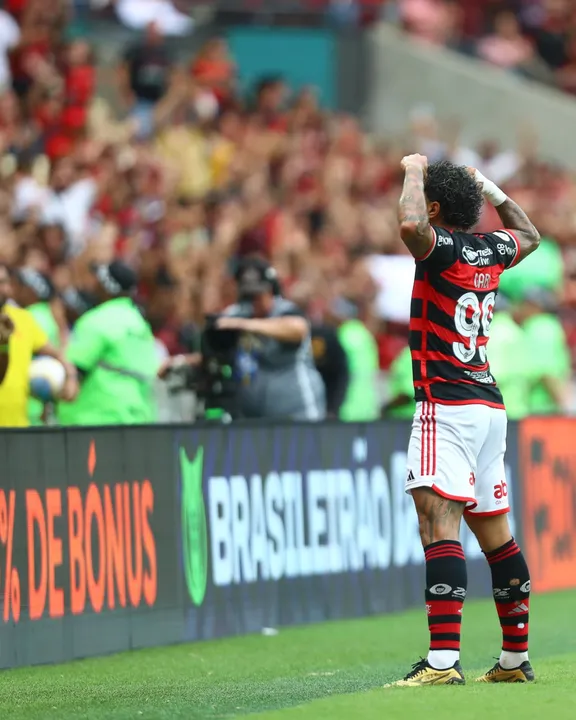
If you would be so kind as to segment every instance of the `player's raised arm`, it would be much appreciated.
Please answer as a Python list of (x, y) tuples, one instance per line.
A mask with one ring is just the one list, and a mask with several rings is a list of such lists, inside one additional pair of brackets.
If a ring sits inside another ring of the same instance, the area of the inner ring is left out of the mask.
[(405, 172), (405, 178), (402, 193), (400, 198), (398, 215), (399, 219), (401, 237), (411, 254), (417, 259), (425, 257), (430, 251), (434, 243), (434, 232), (429, 221), (428, 207), (424, 189), (425, 174), (428, 164), (427, 158), (417, 153), (403, 158), (402, 165)]
[(504, 229), (512, 230), (519, 244), (519, 253), (514, 265), (538, 248), (540, 241), (540, 236), (539, 232), (519, 205), (512, 200), (494, 183), (486, 178), (476, 169), (470, 169), (477, 181), (481, 185), (484, 198), (494, 206), (503, 224)]

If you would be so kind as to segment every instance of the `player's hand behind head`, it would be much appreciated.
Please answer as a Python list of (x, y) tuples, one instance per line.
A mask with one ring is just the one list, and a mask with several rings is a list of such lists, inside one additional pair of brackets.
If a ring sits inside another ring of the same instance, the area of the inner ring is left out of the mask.
[(476, 180), (477, 184), (483, 192), (484, 188), (484, 184), (479, 178), (479, 171), (475, 168), (470, 166), (466, 166), (466, 169), (469, 174)]
[(405, 170), (409, 167), (416, 167), (420, 169), (425, 172), (428, 166), (428, 160), (425, 156), (418, 154), (413, 154), (404, 157), (401, 162), (401, 167)]
[(8, 341), (14, 330), (14, 324), (11, 318), (7, 315), (3, 313), (0, 313), (0, 345), (6, 345)]

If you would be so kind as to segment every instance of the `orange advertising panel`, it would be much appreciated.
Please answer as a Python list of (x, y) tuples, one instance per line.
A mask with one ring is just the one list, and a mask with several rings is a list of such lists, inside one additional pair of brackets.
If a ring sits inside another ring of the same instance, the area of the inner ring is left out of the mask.
[(576, 419), (562, 418), (531, 418), (521, 423), (520, 440), (524, 505), (524, 543), (530, 567), (533, 589), (542, 592), (576, 587)]
[[(0, 546), (5, 547), (5, 562), (0, 567), (0, 599), (4, 600), (2, 618), (4, 623), (19, 623), (22, 613), (24, 620), (56, 619), (69, 615), (98, 614), (120, 608), (154, 607), (157, 597), (157, 549), (151, 522), (154, 514), (154, 490), (149, 479), (111, 482), (95, 482), (96, 448), (92, 441), (88, 451), (88, 483), (70, 484), (66, 487), (26, 488), (6, 491), (0, 488)], [(26, 552), (16, 564), (13, 551), (15, 540), (26, 537)]]

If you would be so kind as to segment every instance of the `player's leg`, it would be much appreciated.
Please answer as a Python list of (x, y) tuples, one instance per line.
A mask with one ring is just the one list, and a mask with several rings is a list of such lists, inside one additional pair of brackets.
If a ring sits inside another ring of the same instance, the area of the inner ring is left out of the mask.
[(409, 476), (406, 488), (412, 495), (418, 516), (420, 533), (426, 560), (426, 583), (425, 596), (430, 636), (430, 648), (426, 660), (416, 664), (413, 669), (398, 685), (449, 684), (464, 684), (464, 677), (459, 663), (460, 637), (463, 605), (467, 590), (467, 575), (465, 557), (459, 540), (461, 520), (466, 503), (474, 504), (473, 488), (469, 481), (475, 468), (472, 437), (475, 423), (466, 415), (466, 408), (449, 408), (422, 403), (417, 406), (408, 453)]
[(443, 670), (453, 667), (459, 660), (460, 650), (460, 635), (463, 606), (467, 590), (467, 573), (465, 557), (459, 538), (461, 520), (465, 507), (465, 503), (447, 499), (437, 494), (435, 490), (425, 487), (414, 489), (412, 493), (419, 522), (420, 535), (426, 559), (426, 580), (425, 597), (430, 637), (430, 643), (427, 661), (434, 669)]
[(492, 410), (491, 430), (478, 458), (478, 470), (476, 478), (477, 507), (465, 513), (466, 522), (476, 537), (489, 563), (492, 577), (493, 595), (503, 635), (502, 649), (498, 663), (478, 680), (482, 682), (526, 682), (534, 679), (534, 674), (528, 659), (528, 644), (530, 589), (530, 576), (526, 561), (521, 550), (512, 536), (508, 522), (509, 498), (505, 477), (504, 456), (506, 441), (506, 419), (504, 411)]

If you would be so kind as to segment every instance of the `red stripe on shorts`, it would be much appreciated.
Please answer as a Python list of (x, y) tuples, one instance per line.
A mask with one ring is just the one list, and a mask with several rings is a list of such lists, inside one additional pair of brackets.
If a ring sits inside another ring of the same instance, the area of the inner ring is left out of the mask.
[(430, 436), (428, 432), (429, 424), (429, 419), (428, 415), (430, 406), (428, 402), (424, 401), (422, 405), (422, 475), (429, 475), (430, 471)]
[(426, 415), (427, 419), (426, 431), (427, 437), (427, 448), (426, 471), (426, 475), (430, 476), (431, 472), (431, 413), (431, 404), (427, 403)]
[(431, 419), (432, 427), (432, 475), (435, 476), (436, 472), (436, 409), (436, 404), (432, 402), (432, 421)]
[(421, 421), (421, 436), (420, 440), (421, 446), (421, 468), (420, 475), (424, 477), (425, 453), (425, 414), (426, 402), (422, 402), (420, 421)]

